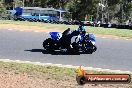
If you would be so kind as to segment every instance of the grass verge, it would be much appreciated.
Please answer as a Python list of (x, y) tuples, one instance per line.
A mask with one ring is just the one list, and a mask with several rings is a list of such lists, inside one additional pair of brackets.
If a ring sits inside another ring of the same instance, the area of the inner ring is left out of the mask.
[[(38, 22), (33, 22), (23, 21), (19, 21), (5, 20), (0, 20), (0, 24), (15, 24), (16, 26), (19, 25), (34, 26), (42, 27), (43, 28), (49, 30), (47, 29), (52, 29), (56, 30), (57, 29), (61, 31), (63, 31), (68, 28), (70, 28), (74, 30), (78, 28), (78, 26), (76, 25), (71, 25), (57, 24), (53, 24)], [(132, 30), (124, 29), (109, 28), (95, 27), (88, 27), (90, 26), (86, 27), (87, 31), (88, 32), (96, 34), (99, 34), (104, 36), (105, 35), (111, 35), (121, 37), (123, 37), (128, 39), (132, 39)]]
[[(54, 66), (46, 66), (23, 63), (8, 62), (4, 62), (0, 61), (0, 76), (2, 79), (1, 78), (0, 82), (6, 82), (6, 85), (13, 86), (12, 88), (19, 88), (15, 86), (17, 85), (20, 86), (29, 86), (31, 88), (51, 88), (50, 86), (57, 88), (89, 88), (87, 87), (94, 88), (106, 88), (106, 85), (109, 88), (130, 88), (132, 87), (132, 83), (126, 84), (96, 84), (98, 85), (91, 84), (87, 84), (83, 86), (78, 85), (76, 81), (76, 76), (77, 72), (76, 69), (71, 68), (67, 68)], [(113, 74), (115, 73), (104, 71), (99, 71), (87, 70), (87, 73), (90, 74)], [(8, 88), (6, 87), (0, 87), (3, 88)], [(1, 83), (0, 86), (2, 85)], [(22, 88), (24, 87), (19, 87)], [(23, 84), (24, 83), (26, 84)]]
[[(53, 66), (45, 65), (47, 66), (38, 65), (23, 63), (8, 62), (4, 62), (0, 61), (0, 69), (8, 71), (13, 71), (17, 74), (22, 73), (30, 73), (35, 72), (39, 73), (37, 72), (44, 74), (48, 74), (52, 76), (54, 77), (52, 78), (63, 79), (63, 76), (65, 79), (65, 76), (73, 77), (75, 79), (77, 73), (77, 69), (72, 68), (68, 68), (62, 67)], [(113, 72), (103, 71), (87, 70), (86, 72), (89, 74), (114, 74)]]

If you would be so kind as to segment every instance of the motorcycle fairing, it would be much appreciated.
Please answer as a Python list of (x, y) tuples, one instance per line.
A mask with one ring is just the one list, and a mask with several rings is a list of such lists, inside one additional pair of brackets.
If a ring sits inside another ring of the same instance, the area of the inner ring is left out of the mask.
[(86, 35), (85, 39), (89, 42), (89, 41), (96, 42), (96, 40), (95, 36), (91, 33), (87, 34), (89, 35)]
[[(86, 35), (88, 39), (87, 38), (87, 42), (92, 43), (92, 45), (95, 45), (96, 41), (96, 40), (95, 36), (91, 33), (87, 34), (89, 35)], [(87, 48), (91, 48), (91, 46), (89, 45), (87, 45)]]
[(60, 32), (51, 32), (49, 33), (53, 39), (58, 40), (62, 37), (62, 33)]
[(94, 35), (95, 34), (89, 33), (87, 36), (89, 37), (91, 41), (96, 41), (96, 39)]

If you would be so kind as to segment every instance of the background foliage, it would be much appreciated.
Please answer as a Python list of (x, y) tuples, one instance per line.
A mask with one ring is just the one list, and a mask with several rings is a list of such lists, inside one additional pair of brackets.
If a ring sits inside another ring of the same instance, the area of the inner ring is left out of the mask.
[[(98, 20), (102, 20), (101, 19), (102, 12), (104, 14), (104, 18), (106, 18), (105, 20), (109, 21), (116, 20), (120, 22), (123, 22), (132, 18), (132, 0), (5, 0), (7, 1), (4, 3), (0, 3), (0, 14), (4, 9), (4, 4), (6, 4), (5, 8), (6, 7), (12, 7), (21, 6), (23, 5), (23, 1), (24, 1), (24, 6), (28, 6), (41, 7), (53, 7), (57, 9), (64, 9), (69, 11), (72, 15), (72, 19), (75, 20), (90, 20), (92, 16), (92, 21)], [(101, 3), (101, 1), (103, 1), (104, 6), (105, 4), (105, 9), (104, 7), (102, 11), (102, 7), (99, 6), (99, 3)]]

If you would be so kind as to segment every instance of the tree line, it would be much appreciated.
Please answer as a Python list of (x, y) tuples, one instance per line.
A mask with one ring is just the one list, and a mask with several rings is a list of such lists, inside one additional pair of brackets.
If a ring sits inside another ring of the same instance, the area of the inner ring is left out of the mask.
[[(121, 23), (132, 18), (132, 0), (7, 0), (7, 2), (0, 3), (0, 9), (4, 8), (5, 7), (9, 9), (13, 8), (14, 7), (20, 6), (31, 7), (52, 7), (58, 9), (63, 9), (69, 11), (72, 15), (72, 19), (75, 20), (85, 20), (98, 21), (98, 20), (106, 22), (115, 21), (117, 21)], [(0, 10), (0, 12), (2, 11), (4, 10)]]

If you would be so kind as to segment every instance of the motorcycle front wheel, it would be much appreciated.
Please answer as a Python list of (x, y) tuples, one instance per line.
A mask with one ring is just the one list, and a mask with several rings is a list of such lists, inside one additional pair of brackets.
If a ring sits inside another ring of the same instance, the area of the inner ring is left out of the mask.
[(93, 51), (94, 53), (97, 49), (97, 46), (95, 44), (93, 47)]

